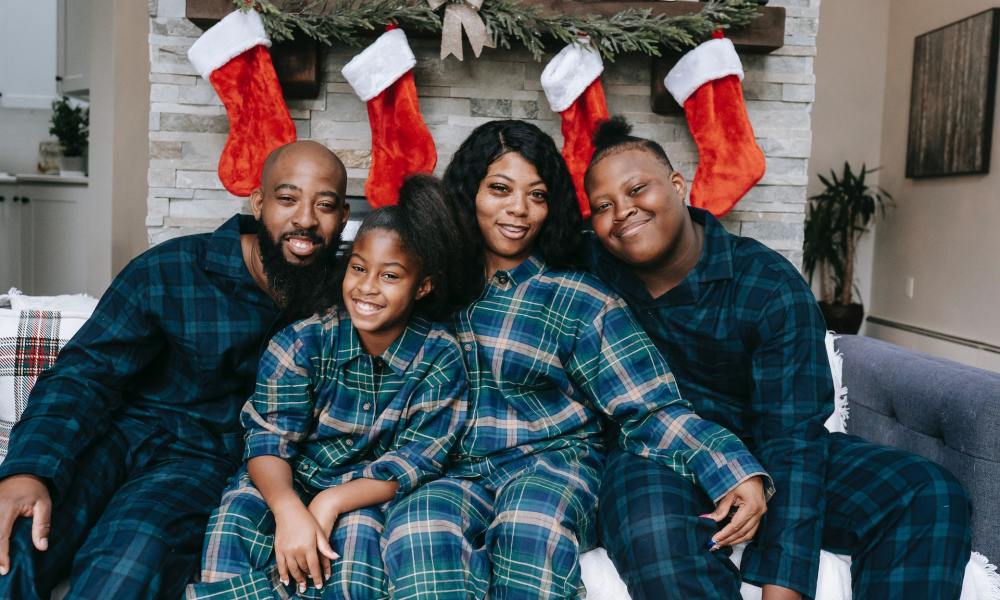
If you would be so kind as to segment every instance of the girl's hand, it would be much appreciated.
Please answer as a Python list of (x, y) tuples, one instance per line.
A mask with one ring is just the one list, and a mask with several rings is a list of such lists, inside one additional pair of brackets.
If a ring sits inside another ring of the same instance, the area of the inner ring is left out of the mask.
[[(337, 488), (330, 488), (316, 495), (310, 503), (308, 509), (319, 526), (322, 537), (328, 548), (332, 531), (341, 511), (337, 506), (333, 492)], [(322, 555), (320, 559), (325, 578), (329, 578), (331, 571), (330, 561), (339, 558), (338, 554), (331, 549), (331, 555)]]
[(715, 551), (718, 547), (735, 545), (752, 539), (756, 532), (763, 516), (767, 511), (766, 503), (761, 476), (756, 476), (744, 481), (724, 496), (719, 502), (715, 511), (705, 516), (719, 522), (726, 518), (732, 507), (738, 508), (729, 523), (713, 537), (714, 545), (711, 549)]
[(332, 487), (325, 490), (316, 495), (310, 503), (308, 509), (310, 513), (326, 534), (328, 541), (339, 516), (343, 511), (339, 504), (340, 494), (337, 487)]
[[(274, 548), (279, 575), (283, 584), (289, 585), (289, 576), (295, 579), (299, 593), (304, 593), (310, 578), (316, 589), (322, 588), (324, 579), (330, 576), (329, 560), (337, 557), (329, 545), (327, 536), (310, 512), (300, 501), (283, 509), (274, 511), (276, 523)], [(325, 569), (321, 569), (320, 556), (324, 558)]]

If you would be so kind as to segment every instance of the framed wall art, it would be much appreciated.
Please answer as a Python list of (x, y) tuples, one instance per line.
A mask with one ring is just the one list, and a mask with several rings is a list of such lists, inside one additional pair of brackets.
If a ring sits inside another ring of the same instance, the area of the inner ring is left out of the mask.
[(915, 39), (907, 152), (906, 177), (917, 178), (989, 173), (998, 55), (998, 23), (1000, 9), (991, 9), (919, 36)]

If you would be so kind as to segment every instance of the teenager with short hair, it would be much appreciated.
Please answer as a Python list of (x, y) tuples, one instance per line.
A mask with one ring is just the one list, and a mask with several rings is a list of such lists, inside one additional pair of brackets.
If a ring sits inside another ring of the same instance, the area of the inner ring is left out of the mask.
[[(825, 323), (808, 286), (791, 262), (757, 241), (729, 234), (709, 212), (684, 205), (686, 184), (658, 143), (630, 135), (630, 126), (620, 118), (604, 123), (595, 136), (596, 150), (585, 179), (596, 239), (591, 246), (594, 271), (625, 299), (672, 368), (681, 393), (701, 416), (722, 424), (743, 439), (773, 477), (776, 491), (760, 529), (742, 557), (742, 579), (763, 587), (764, 599), (813, 597), (816, 587), (820, 548), (851, 556), (855, 598), (958, 598), (970, 550), (969, 499), (957, 480), (946, 470), (922, 457), (845, 434), (829, 434), (823, 425), (833, 410), (833, 390), (825, 343)], [(611, 452), (601, 489), (601, 539), (635, 598), (739, 598), (740, 575), (726, 557), (705, 546), (710, 538), (723, 547), (735, 539), (698, 515), (712, 510), (711, 498), (667, 468), (619, 448)]]

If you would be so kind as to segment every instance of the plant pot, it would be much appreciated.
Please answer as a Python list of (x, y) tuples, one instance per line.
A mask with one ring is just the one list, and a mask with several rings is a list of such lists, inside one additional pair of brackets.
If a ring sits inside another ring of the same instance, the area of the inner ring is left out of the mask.
[(864, 315), (864, 308), (862, 304), (858, 303), (852, 303), (847, 305), (835, 304), (828, 304), (823, 301), (818, 303), (826, 321), (827, 328), (839, 334), (849, 334), (853, 335), (857, 334), (863, 321)]
[(78, 156), (73, 157), (65, 156), (60, 156), (60, 173), (63, 175), (67, 175), (84, 176), (84, 156)]

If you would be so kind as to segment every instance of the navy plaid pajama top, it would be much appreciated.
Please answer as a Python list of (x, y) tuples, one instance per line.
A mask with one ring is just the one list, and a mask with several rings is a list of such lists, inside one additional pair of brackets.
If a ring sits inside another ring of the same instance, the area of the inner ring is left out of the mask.
[(115, 421), (131, 423), (122, 430), (135, 437), (157, 430), (171, 435), (194, 456), (225, 457), (238, 467), (244, 443), (239, 411), (253, 390), (260, 351), (279, 320), (280, 312), (271, 298), (257, 286), (244, 263), (239, 234), (257, 232), (253, 217), (236, 215), (212, 233), (181, 237), (157, 245), (130, 262), (109, 286), (91, 317), (61, 352), (54, 366), (40, 376), (30, 395), (25, 412), (12, 431), (9, 453), (0, 468), (0, 478), (16, 474), (31, 474), (48, 480), (56, 502), (73, 478), (74, 460)]
[(654, 299), (628, 266), (614, 258), (593, 238), (590, 259), (596, 273), (624, 297), (672, 369), (680, 391), (699, 415), (722, 425), (743, 439), (771, 476), (776, 488), (763, 522), (743, 561), (743, 577), (751, 582), (795, 581), (795, 571), (807, 570), (820, 549), (823, 520), (824, 478), (828, 452), (828, 435), (823, 425), (833, 410), (833, 387), (825, 345), (825, 323), (810, 289), (794, 266), (779, 254), (753, 239), (732, 235), (707, 211), (688, 207), (693, 219), (704, 226), (704, 248), (696, 266), (676, 288)]

